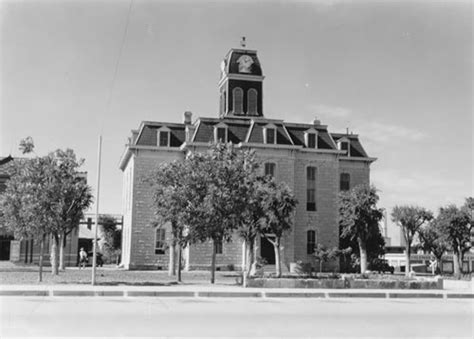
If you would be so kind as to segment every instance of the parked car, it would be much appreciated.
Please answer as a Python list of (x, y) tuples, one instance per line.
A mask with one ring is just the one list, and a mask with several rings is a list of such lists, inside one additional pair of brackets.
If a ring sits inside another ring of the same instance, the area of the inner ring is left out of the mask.
[(390, 272), (392, 275), (394, 272), (394, 267), (389, 265), (386, 259), (374, 259), (369, 265), (368, 269), (371, 271), (375, 271), (379, 273), (381, 273)]
[[(102, 267), (104, 262), (103, 261), (103, 254), (98, 252), (96, 254), (96, 263), (97, 267)], [(91, 251), (92, 252), (88, 252), (88, 265), (92, 265), (93, 261), (93, 252)]]

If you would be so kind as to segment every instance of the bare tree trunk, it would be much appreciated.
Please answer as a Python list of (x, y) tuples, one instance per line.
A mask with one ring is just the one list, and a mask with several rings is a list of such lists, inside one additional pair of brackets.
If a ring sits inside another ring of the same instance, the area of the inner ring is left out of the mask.
[(453, 253), (453, 262), (454, 272), (454, 276), (456, 279), (460, 279), (461, 277), (461, 269), (460, 260), (460, 256), (455, 250)]
[(410, 274), (411, 268), (411, 264), (410, 260), (411, 252), (410, 244), (407, 243), (405, 254), (406, 267), (405, 270), (405, 275), (407, 278)]
[(362, 274), (366, 272), (367, 268), (367, 254), (366, 245), (364, 241), (361, 240), (363, 239), (358, 238), (358, 241), (360, 253), (360, 273)]
[(58, 275), (58, 251), (59, 239), (57, 235), (53, 235), (52, 237), (50, 258), (52, 270), (52, 275)]
[(255, 239), (251, 239), (253, 240), (247, 241), (245, 243), (245, 265), (243, 273), (243, 287), (247, 287), (248, 283), (248, 280), (250, 276), (251, 269), (255, 259), (254, 252), (254, 247)]
[(280, 278), (282, 274), (281, 267), (280, 248), (280, 239), (278, 238), (277, 237), (274, 243), (275, 259), (275, 269), (276, 277), (279, 278)]
[(65, 256), (66, 238), (66, 233), (64, 232), (62, 232), (60, 238), (59, 257), (59, 269), (61, 270), (65, 270)]
[(174, 276), (176, 275), (176, 271), (175, 266), (176, 268), (176, 240), (174, 239), (172, 239), (170, 244), (169, 263), (168, 275), (170, 276)]
[(214, 284), (215, 282), (215, 276), (216, 258), (216, 250), (217, 244), (215, 240), (213, 240), (213, 247), (211, 263), (211, 284)]
[(43, 264), (44, 250), (44, 245), (45, 235), (43, 235), (41, 236), (40, 245), (39, 263), (39, 282), (42, 282)]
[(435, 273), (437, 274), (441, 274), (443, 273), (442, 266), (442, 258), (436, 258), (437, 267), (436, 268)]
[(177, 281), (180, 282), (181, 282), (181, 268), (182, 252), (182, 248), (180, 244), (178, 244), (178, 268)]
[(319, 272), (322, 273), (322, 268), (323, 260), (321, 259), (319, 259), (319, 264), (320, 268)]

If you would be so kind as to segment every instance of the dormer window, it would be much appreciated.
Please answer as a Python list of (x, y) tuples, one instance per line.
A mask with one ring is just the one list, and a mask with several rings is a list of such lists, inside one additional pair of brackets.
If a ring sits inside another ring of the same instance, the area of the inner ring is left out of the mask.
[(350, 143), (349, 139), (348, 139), (344, 137), (338, 140), (338, 146), (339, 150), (344, 151), (346, 151), (347, 156), (350, 156)]
[(268, 124), (270, 125), (265, 126), (263, 130), (264, 142), (266, 144), (276, 144), (276, 137), (277, 135), (276, 126), (272, 124)]
[(163, 147), (170, 147), (170, 129), (166, 127), (163, 127), (158, 130), (158, 146)]
[(318, 135), (316, 130), (312, 128), (304, 133), (305, 143), (306, 147), (315, 149), (318, 148), (317, 141), (317, 139)]
[(228, 130), (227, 125), (224, 124), (224, 123), (220, 123), (214, 127), (214, 139), (216, 143), (220, 142), (223, 143), (227, 143), (228, 141)]

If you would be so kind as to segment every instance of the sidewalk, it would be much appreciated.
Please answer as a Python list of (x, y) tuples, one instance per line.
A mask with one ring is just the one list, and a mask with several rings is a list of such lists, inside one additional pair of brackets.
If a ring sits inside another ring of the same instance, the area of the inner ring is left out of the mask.
[(322, 298), (326, 299), (337, 298), (375, 298), (390, 299), (403, 298), (458, 299), (474, 299), (474, 291), (462, 289), (454, 290), (396, 290), (380, 289), (376, 290), (358, 289), (293, 289), (243, 288), (239, 286), (221, 285), (215, 285), (187, 284), (167, 286), (131, 286), (127, 285), (111, 286), (99, 286), (68, 284), (70, 285), (0, 285), (0, 296), (29, 296), (52, 297), (80, 296), (91, 297), (171, 297), (204, 298), (212, 297), (227, 298)]

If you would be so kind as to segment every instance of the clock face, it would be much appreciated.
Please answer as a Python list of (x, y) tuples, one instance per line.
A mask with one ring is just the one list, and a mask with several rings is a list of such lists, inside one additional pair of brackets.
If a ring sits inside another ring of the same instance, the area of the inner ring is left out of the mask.
[(251, 56), (247, 55), (243, 55), (238, 58), (237, 62), (239, 65), (239, 72), (242, 73), (251, 73), (252, 69), (252, 66), (254, 62)]

